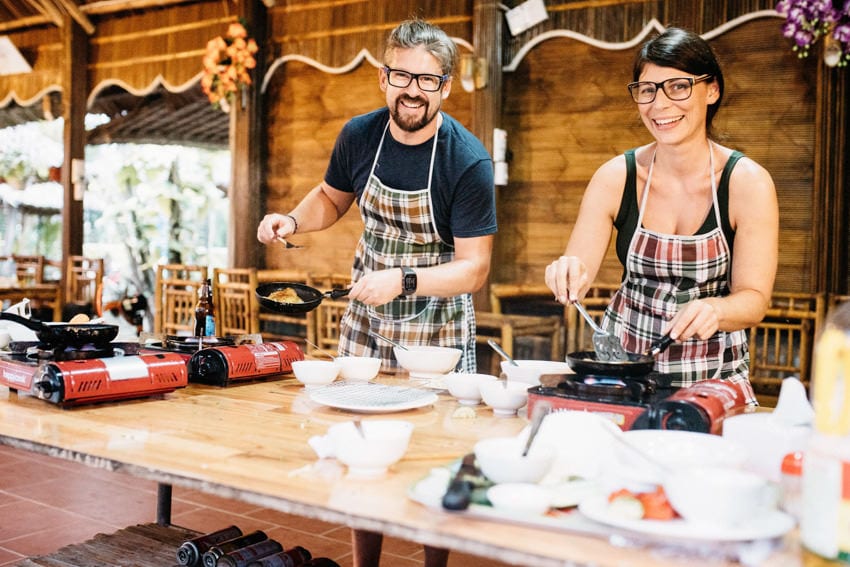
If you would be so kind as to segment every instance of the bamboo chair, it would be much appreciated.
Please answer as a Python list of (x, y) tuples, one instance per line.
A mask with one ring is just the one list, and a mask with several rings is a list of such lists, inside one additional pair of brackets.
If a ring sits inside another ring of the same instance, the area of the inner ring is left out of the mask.
[(749, 330), (750, 379), (760, 404), (769, 407), (775, 406), (783, 378), (797, 376), (807, 387), (810, 381), (812, 350), (816, 332), (822, 325), (826, 309), (825, 295), (821, 293), (792, 293), (774, 292), (763, 321)]
[(37, 255), (12, 255), (12, 259), (15, 263), (16, 267), (16, 275), (21, 285), (25, 286), (29, 286), (43, 282), (44, 270), (44, 264), (45, 260), (43, 256)]
[[(341, 319), (349, 304), (347, 297), (342, 297), (337, 299), (324, 299), (312, 313), (313, 317), (313, 336), (311, 340), (318, 348), (308, 345), (306, 351), (309, 356), (325, 356), (324, 351), (334, 354), (338, 352)], [(351, 280), (350, 275), (337, 273), (326, 273), (324, 274), (310, 274), (309, 279), (309, 285), (323, 292), (335, 289), (345, 289), (351, 287)]]
[(102, 305), (104, 266), (103, 258), (90, 258), (78, 255), (68, 256), (65, 272), (63, 295), (63, 320), (67, 320), (79, 313), (84, 313), (90, 316), (101, 316), (103, 312)]
[(194, 331), (194, 311), (198, 298), (198, 292), (203, 282), (207, 277), (208, 271), (206, 267), (193, 265), (171, 264), (162, 264), (157, 266), (155, 290), (154, 313), (154, 333), (168, 335), (192, 335)]
[[(257, 318), (259, 326), (259, 331), (264, 341), (270, 341), (293, 340), (305, 346), (305, 353), (307, 340), (315, 343), (314, 320), (314, 313), (292, 314), (276, 313), (259, 305)], [(309, 285), (309, 276), (307, 272), (299, 270), (275, 269), (261, 269), (256, 272), (257, 283), (284, 282), (293, 282)]]
[[(480, 344), (492, 340), (501, 346), (508, 355), (514, 358), (538, 358), (535, 347), (536, 343), (548, 344), (549, 350), (547, 356), (552, 360), (562, 360), (564, 355), (564, 320), (561, 307), (553, 302), (551, 292), (544, 285), (514, 284), (494, 284), (490, 284), (490, 295), (491, 311), (476, 311), (476, 341)], [(520, 356), (516, 355), (518, 339), (532, 341), (531, 354)], [(500, 360), (491, 352), (490, 356), (489, 373), (500, 375)], [(551, 311), (552, 315), (540, 314), (541, 311)], [(509, 309), (514, 312), (505, 313)]]
[(216, 336), (223, 336), (255, 334), (260, 332), (259, 316), (259, 307), (255, 293), (257, 285), (257, 274), (254, 268), (234, 268), (230, 269), (214, 268), (212, 280), (216, 322)]

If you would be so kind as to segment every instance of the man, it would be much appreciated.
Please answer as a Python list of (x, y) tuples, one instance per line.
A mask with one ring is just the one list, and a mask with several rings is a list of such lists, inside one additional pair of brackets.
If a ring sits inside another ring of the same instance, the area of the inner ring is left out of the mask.
[(289, 214), (267, 214), (258, 227), (258, 239), (266, 245), (294, 234), (322, 230), (334, 224), (357, 201), (365, 227), (355, 252), (349, 308), (341, 323), (340, 355), (381, 356), (386, 370), (396, 366), (391, 346), (369, 334), (373, 330), (400, 343), (451, 346), (462, 349), (461, 369), (475, 373), (475, 327), (471, 293), (482, 287), (488, 274), (496, 221), (492, 161), (480, 141), (440, 109), (451, 90), (456, 46), (442, 30), (421, 20), (405, 21), (391, 32), (384, 55), (385, 66), (379, 70), (379, 86), (386, 96), (387, 107), (349, 120), (338, 137), (324, 179)]
[[(456, 54), (455, 44), (441, 29), (421, 20), (408, 20), (396, 27), (388, 38), (384, 54), (384, 66), (379, 71), (379, 88), (385, 93), (387, 107), (349, 120), (337, 139), (325, 177), (289, 214), (267, 214), (258, 227), (258, 239), (267, 245), (292, 234), (322, 230), (334, 224), (357, 201), (365, 228), (355, 251), (349, 307), (340, 324), (340, 355), (381, 356), (387, 369), (397, 366), (390, 345), (370, 335), (371, 330), (404, 344), (435, 344), (462, 349), (460, 368), (475, 373), (475, 324), (471, 293), (481, 288), (488, 276), (496, 221), (492, 160), (481, 143), (458, 122), (440, 110), (442, 103), (450, 94)], [(379, 564), (382, 534), (354, 530), (352, 537), (356, 567)], [(449, 553), (445, 550), (425, 547), (426, 566), (445, 565)]]

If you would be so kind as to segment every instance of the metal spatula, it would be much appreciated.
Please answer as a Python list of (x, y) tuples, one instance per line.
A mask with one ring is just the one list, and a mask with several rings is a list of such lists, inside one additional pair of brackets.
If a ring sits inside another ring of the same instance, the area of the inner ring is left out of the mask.
[(629, 361), (628, 356), (617, 338), (601, 328), (596, 323), (579, 302), (575, 302), (574, 305), (591, 327), (593, 331), (592, 340), (597, 361)]

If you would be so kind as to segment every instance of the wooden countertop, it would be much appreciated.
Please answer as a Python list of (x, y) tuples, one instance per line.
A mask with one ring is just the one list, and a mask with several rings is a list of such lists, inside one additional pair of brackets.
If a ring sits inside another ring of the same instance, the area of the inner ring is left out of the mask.
[[(494, 418), (490, 410), (479, 405), (476, 419), (453, 418), (458, 403), (443, 393), (435, 406), (392, 414), (362, 416), (364, 420), (393, 418), (413, 421), (415, 428), (409, 450), (384, 479), (374, 480), (346, 479), (336, 467), (317, 466), (317, 457), (306, 441), (312, 436), (325, 434), (330, 424), (351, 419), (354, 414), (321, 406), (311, 401), (300, 384), (289, 378), (279, 381), (253, 383), (223, 388), (195, 385), (161, 397), (92, 405), (66, 409), (0, 387), (0, 443), (168, 484), (184, 486), (286, 512), (386, 534), (413, 541), (526, 565), (667, 566), (682, 565), (683, 557), (664, 557), (651, 550), (612, 546), (607, 539), (479, 519), (426, 508), (406, 497), (407, 490), (433, 467), (440, 466), (469, 452), (477, 438), (517, 434), (527, 423), (524, 418)], [(769, 565), (803, 565), (794, 535), (790, 535), (787, 548), (771, 557)], [(728, 565), (722, 561), (687, 558), (690, 567)], [(381, 378), (383, 384), (411, 384), (406, 378)], [(821, 562), (807, 556), (806, 566)]]

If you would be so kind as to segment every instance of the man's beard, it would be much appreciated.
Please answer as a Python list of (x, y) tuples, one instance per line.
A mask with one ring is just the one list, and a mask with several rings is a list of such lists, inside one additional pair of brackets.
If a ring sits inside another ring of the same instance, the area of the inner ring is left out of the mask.
[[(404, 131), (411, 133), (417, 132), (425, 127), (434, 119), (439, 109), (439, 105), (432, 113), (430, 110), (430, 103), (427, 99), (421, 98), (399, 97), (393, 106), (390, 110), (393, 121)], [(424, 115), (418, 119), (408, 115), (404, 115), (398, 110), (402, 99), (412, 102), (421, 102), (424, 106)]]

